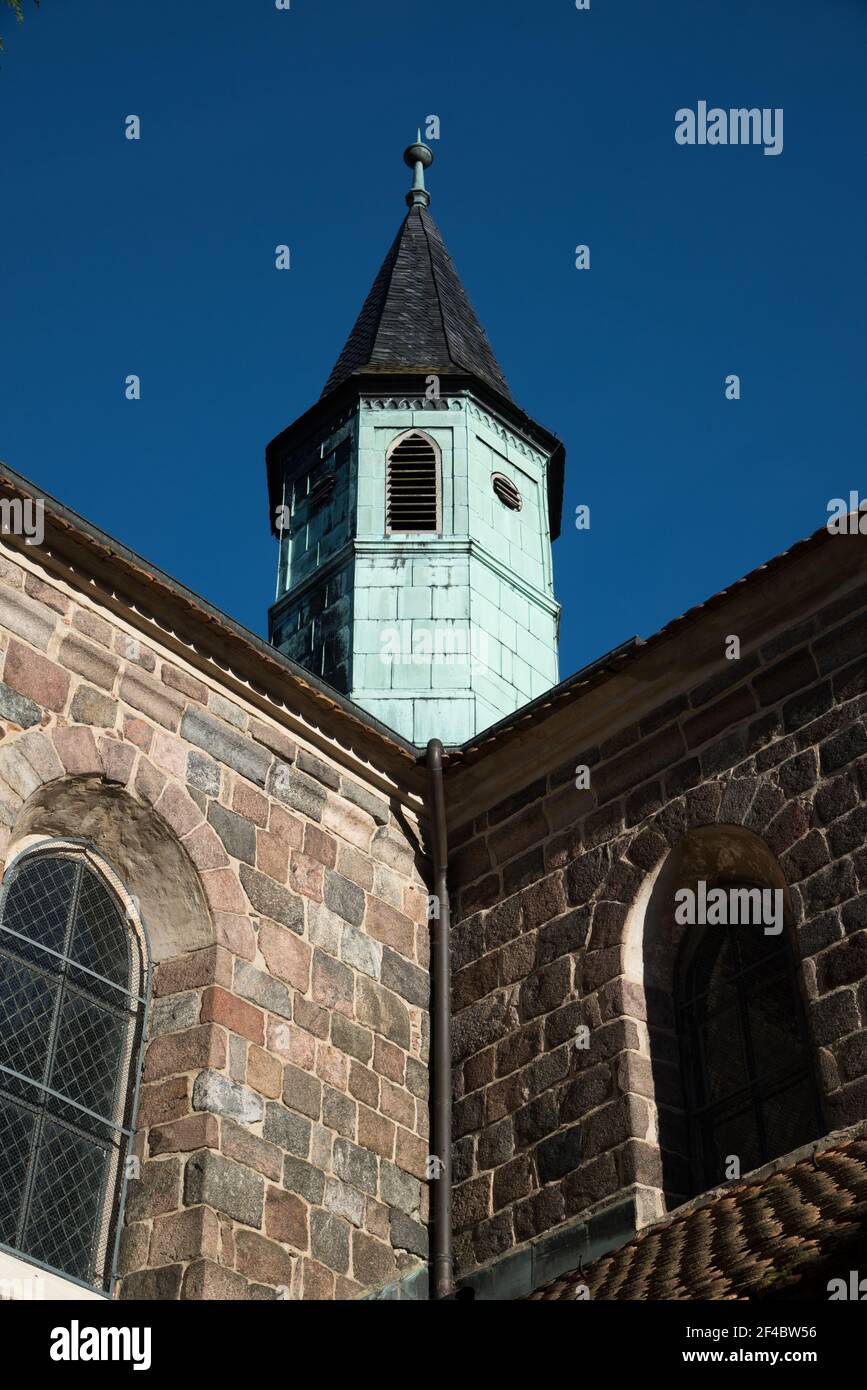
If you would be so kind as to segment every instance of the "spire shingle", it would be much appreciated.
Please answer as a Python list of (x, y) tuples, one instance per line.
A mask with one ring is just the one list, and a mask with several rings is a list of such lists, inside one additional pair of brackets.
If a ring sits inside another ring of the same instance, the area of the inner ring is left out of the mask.
[(353, 375), (364, 372), (403, 372), (441, 374), (461, 373), (475, 376), (511, 401), (510, 389), (465, 291), (437, 227), (427, 207), (420, 203), (412, 205), (389, 251), (346, 344), (326, 384), (323, 397)]

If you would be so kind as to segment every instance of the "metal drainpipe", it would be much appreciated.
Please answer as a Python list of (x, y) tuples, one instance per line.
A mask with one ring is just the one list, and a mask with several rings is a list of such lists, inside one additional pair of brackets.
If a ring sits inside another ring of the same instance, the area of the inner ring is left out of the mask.
[(452, 1128), (450, 915), (447, 872), (448, 850), (443, 779), (443, 744), (434, 738), (427, 744), (427, 765), (430, 776), (430, 800), (435, 894), (438, 910), (432, 918), (432, 995), (433, 1153), (440, 1161), (439, 1176), (434, 1183), (433, 1210), (433, 1245), (431, 1259), (432, 1298), (437, 1299), (452, 1298), (454, 1291), (452, 1232)]

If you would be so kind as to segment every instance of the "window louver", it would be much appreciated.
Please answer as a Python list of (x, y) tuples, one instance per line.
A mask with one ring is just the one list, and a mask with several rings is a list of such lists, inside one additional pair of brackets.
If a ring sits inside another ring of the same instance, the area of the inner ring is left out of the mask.
[(431, 442), (418, 434), (411, 434), (402, 439), (391, 451), (388, 461), (387, 494), (387, 528), (389, 532), (437, 533), (439, 529), (438, 461), (436, 451)]
[(492, 475), (492, 486), (499, 500), (507, 507), (512, 510), (518, 511), (522, 509), (523, 501), (520, 493), (514, 483), (504, 475), (498, 473)]
[(330, 499), (335, 489), (336, 479), (332, 472), (322, 477), (311, 487), (308, 500), (312, 511), (323, 505)]

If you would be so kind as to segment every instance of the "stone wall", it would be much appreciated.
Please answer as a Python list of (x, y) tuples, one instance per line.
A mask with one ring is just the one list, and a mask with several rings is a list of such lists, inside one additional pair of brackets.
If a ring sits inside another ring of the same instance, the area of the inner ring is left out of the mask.
[[(671, 994), (658, 986), (663, 944), (647, 937), (646, 907), (656, 875), (672, 853), (704, 835), (747, 855), (750, 871), (786, 886), (788, 927), (796, 954), (827, 1130), (867, 1118), (867, 616), (864, 584), (734, 661), (720, 660), (716, 674), (669, 698), (595, 747), (581, 746), (581, 701), (574, 704), (572, 753), (561, 766), (546, 774), (541, 739), (535, 751), (536, 779), (454, 833), (451, 884), (458, 898), (454, 935), (455, 1215), (459, 1272), (466, 1272), (566, 1222), (627, 1196), (636, 1197), (640, 1220), (659, 1214), (664, 1190), (659, 1111), (669, 1099), (660, 1078), (678, 1062), (669, 1050), (673, 1028), (648, 1026), (671, 1009)], [(576, 766), (591, 768), (590, 790), (575, 789)], [(590, 1048), (575, 1047), (580, 1026), (589, 1027)], [(560, 728), (560, 758), (569, 747)]]
[(426, 1251), (427, 1060), (428, 1052), (427, 902), (412, 816), (377, 785), (311, 740), (290, 736), (279, 719), (221, 683), (219, 667), (198, 670), (163, 648), (155, 623), (151, 641), (107, 608), (39, 572), (34, 561), (5, 552), (0, 559), (0, 739), (0, 850), (5, 856), (36, 835), (91, 835), (142, 904), (155, 965), (136, 1145), (141, 1177), (130, 1184), (121, 1249), (122, 1298), (350, 1298), (421, 1265)]

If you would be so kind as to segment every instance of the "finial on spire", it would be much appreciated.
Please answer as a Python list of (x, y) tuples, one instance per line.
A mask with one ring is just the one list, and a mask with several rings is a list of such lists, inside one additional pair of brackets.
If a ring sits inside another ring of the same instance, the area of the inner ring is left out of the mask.
[(408, 147), (404, 153), (404, 161), (414, 172), (412, 189), (406, 196), (406, 201), (409, 206), (420, 205), (427, 208), (430, 203), (430, 195), (426, 189), (424, 171), (432, 164), (434, 157), (432, 150), (422, 142), (420, 128), (416, 143)]

